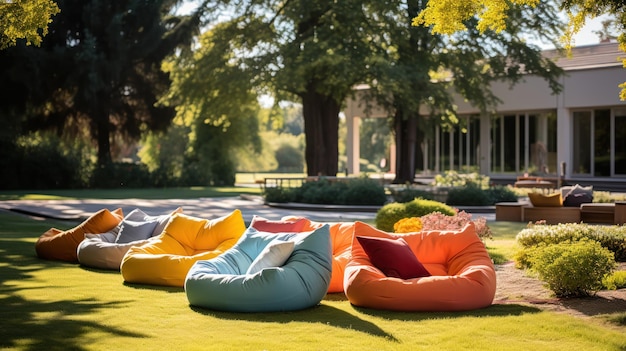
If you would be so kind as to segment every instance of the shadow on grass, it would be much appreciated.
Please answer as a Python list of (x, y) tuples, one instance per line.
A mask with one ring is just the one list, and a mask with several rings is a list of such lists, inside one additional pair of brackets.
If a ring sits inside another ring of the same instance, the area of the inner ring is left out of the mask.
[[(33, 243), (28, 240), (7, 240), (5, 236), (1, 236), (0, 265), (0, 349), (20, 347), (25, 350), (39, 350), (43, 349), (56, 350), (80, 350), (87, 349), (85, 342), (85, 335), (96, 330), (122, 337), (143, 337), (144, 335), (114, 328), (88, 320), (85, 317), (104, 309), (119, 308), (123, 301), (105, 303), (94, 299), (74, 300), (42, 301), (25, 299), (22, 295), (25, 289), (11, 283), (34, 279), (33, 272), (45, 269), (53, 269), (67, 264), (51, 261), (41, 261), (35, 257)], [(47, 289), (50, 287), (35, 287), (31, 289)]]
[(3, 288), (2, 293), (3, 297), (0, 301), (0, 316), (2, 314), (0, 348), (20, 347), (26, 350), (80, 350), (87, 349), (85, 342), (85, 334), (98, 330), (115, 336), (128, 337), (145, 337), (145, 335), (115, 328), (81, 318), (81, 316), (87, 316), (106, 308), (118, 308), (123, 302), (114, 302), (106, 303), (94, 300), (81, 300), (75, 301), (63, 300), (51, 302), (41, 302), (24, 299), (13, 292)]
[(171, 293), (184, 293), (184, 288), (182, 287), (168, 286), (152, 285), (146, 284), (130, 283), (125, 281), (124, 280), (123, 285), (127, 287), (139, 290), (153, 290), (166, 292)]
[[(189, 306), (192, 310), (198, 313), (220, 319), (237, 320), (244, 320), (256, 322), (288, 323), (294, 321), (314, 323), (319, 323), (339, 328), (358, 331), (366, 334), (384, 338), (390, 341), (397, 342), (396, 338), (389, 332), (382, 329), (377, 325), (361, 318), (355, 314), (324, 304), (324, 301), (346, 301), (345, 294), (328, 294), (321, 304), (312, 308), (300, 311), (268, 313), (241, 313), (216, 311), (194, 306)], [(356, 312), (370, 316), (389, 320), (416, 321), (457, 318), (464, 317), (500, 317), (520, 315), (531, 313), (540, 313), (540, 309), (522, 305), (506, 304), (508, 305), (493, 305), (483, 309), (460, 312), (402, 312), (379, 310), (352, 306)]]
[(542, 311), (541, 309), (525, 305), (509, 304), (495, 304), (485, 308), (470, 311), (450, 312), (403, 312), (379, 310), (354, 306), (355, 309), (361, 313), (391, 320), (415, 321), (456, 318), (465, 317), (495, 317), (516, 316), (531, 313), (538, 313)]
[(358, 331), (370, 335), (380, 337), (392, 342), (399, 342), (392, 334), (385, 331), (375, 324), (371, 322), (364, 320), (355, 315), (334, 307), (322, 304), (314, 307), (298, 311), (266, 313), (243, 313), (215, 311), (194, 306), (189, 306), (193, 311), (205, 315), (221, 319), (234, 320), (245, 320), (255, 322), (288, 323), (295, 321), (322, 324), (338, 328)]

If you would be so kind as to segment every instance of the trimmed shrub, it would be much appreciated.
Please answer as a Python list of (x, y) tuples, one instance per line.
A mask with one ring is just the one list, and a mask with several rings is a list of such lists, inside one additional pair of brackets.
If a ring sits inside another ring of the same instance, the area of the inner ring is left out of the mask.
[(543, 244), (555, 244), (563, 242), (572, 242), (587, 239), (593, 240), (598, 242), (604, 247), (614, 253), (616, 261), (622, 262), (626, 262), (626, 226), (606, 225), (591, 225), (580, 223), (572, 223), (568, 224), (548, 225), (531, 225), (517, 234), (516, 239), (517, 243), (524, 248), (534, 247)]
[(341, 195), (340, 201), (346, 205), (382, 205), (388, 200), (383, 186), (378, 181), (367, 178), (361, 178), (359, 179), (351, 180), (346, 183), (347, 187)]
[(507, 187), (499, 186), (484, 189), (472, 183), (465, 185), (467, 186), (453, 188), (448, 191), (446, 203), (452, 206), (488, 206), (493, 205), (498, 202), (514, 202), (518, 200), (518, 196), (511, 190)]
[(458, 206), (462, 205), (469, 206), (484, 206), (493, 205), (492, 200), (488, 193), (484, 190), (473, 184), (469, 184), (464, 187), (459, 187), (453, 188), (449, 190), (447, 195), (446, 204), (453, 206)]
[(321, 180), (302, 183), (302, 187), (294, 189), (295, 196), (294, 201), (296, 202), (314, 204), (341, 204), (340, 198), (347, 188), (346, 182), (334, 182), (332, 183), (322, 178)]
[(402, 189), (394, 190), (391, 195), (394, 202), (403, 203), (409, 202), (417, 198), (432, 200), (434, 199), (433, 194), (427, 191), (416, 189), (412, 189), (408, 187)]
[(456, 214), (456, 211), (451, 207), (443, 203), (432, 200), (420, 199), (418, 198), (406, 203), (391, 203), (384, 206), (376, 213), (375, 224), (378, 229), (393, 233), (393, 227), (395, 223), (401, 219), (411, 217), (420, 217), (433, 212), (439, 212), (451, 216)]
[(553, 291), (557, 297), (566, 297), (587, 296), (603, 288), (602, 278), (613, 271), (616, 266), (613, 253), (603, 247), (599, 243), (592, 240), (583, 240), (574, 243), (565, 242), (549, 245), (543, 245), (533, 248), (529, 253), (528, 257), (532, 272), (536, 272), (541, 280), (545, 282), (549, 289)]
[(473, 185), (479, 188), (488, 188), (490, 179), (489, 177), (476, 172), (470, 173), (459, 173), (455, 171), (450, 170), (445, 172), (445, 174), (439, 174), (435, 176), (434, 183), (435, 186), (453, 187), (460, 187), (468, 185)]
[(614, 290), (626, 288), (626, 271), (617, 271), (604, 277), (602, 282), (604, 286), (607, 290)]
[(499, 202), (514, 202), (518, 201), (518, 196), (510, 187), (506, 186), (495, 186), (486, 190), (491, 198), (491, 203), (492, 205)]
[(288, 202), (295, 202), (313, 204), (346, 205), (364, 205), (381, 206), (388, 200), (383, 187), (379, 182), (366, 178), (360, 179), (352, 179), (344, 181), (331, 182), (325, 179), (303, 183), (299, 188), (273, 188), (265, 189), (265, 201), (281, 203)]
[(375, 224), (378, 229), (384, 230), (389, 232), (393, 232), (393, 225), (401, 219), (412, 217), (408, 214), (405, 203), (390, 203), (382, 207), (377, 213), (375, 219)]
[(264, 191), (265, 202), (270, 203), (284, 203), (293, 202), (294, 196), (293, 191), (288, 188), (266, 188)]

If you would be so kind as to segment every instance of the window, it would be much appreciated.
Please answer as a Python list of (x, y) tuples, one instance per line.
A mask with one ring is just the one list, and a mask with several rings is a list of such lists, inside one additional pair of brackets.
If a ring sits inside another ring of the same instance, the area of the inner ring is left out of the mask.
[(422, 146), (424, 153), (424, 169), (436, 172), (443, 172), (449, 170), (456, 170), (460, 172), (469, 172), (478, 171), (480, 132), (480, 120), (478, 116), (459, 116), (459, 124), (452, 127), (435, 126), (432, 133), (425, 140)]
[(492, 145), (491, 150), (491, 173), (509, 173), (552, 174), (556, 173), (556, 117), (555, 113), (535, 114), (526, 113), (496, 116), (492, 119), (491, 132)]
[(573, 173), (579, 175), (586, 175), (600, 177), (609, 177), (617, 175), (626, 175), (626, 109), (598, 109), (594, 110), (578, 111), (573, 112), (573, 139), (572, 144), (573, 156)]

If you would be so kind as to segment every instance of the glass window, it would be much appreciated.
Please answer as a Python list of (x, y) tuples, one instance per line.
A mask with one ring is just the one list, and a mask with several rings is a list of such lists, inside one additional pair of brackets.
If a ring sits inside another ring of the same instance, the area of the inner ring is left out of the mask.
[(611, 175), (611, 119), (610, 110), (595, 110), (593, 118), (594, 144), (594, 176), (605, 176), (607, 177)]
[(615, 123), (614, 146), (614, 155), (615, 175), (626, 175), (626, 109), (621, 110), (615, 110)]
[(573, 173), (580, 174), (590, 174), (591, 170), (591, 154), (590, 150), (591, 132), (591, 111), (577, 111), (573, 113), (573, 149), (572, 147), (573, 155)]

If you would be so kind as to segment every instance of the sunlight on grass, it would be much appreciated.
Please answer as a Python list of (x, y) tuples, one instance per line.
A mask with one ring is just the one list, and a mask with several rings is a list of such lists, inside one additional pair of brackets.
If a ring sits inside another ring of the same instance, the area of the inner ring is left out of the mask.
[[(0, 348), (19, 350), (52, 349), (111, 350), (123, 349), (140, 350), (308, 350), (502, 350), (622, 350), (626, 349), (625, 328), (608, 324), (605, 318), (580, 318), (523, 305), (495, 305), (480, 310), (455, 313), (409, 313), (371, 310), (352, 306), (342, 294), (333, 294), (326, 297), (319, 306), (306, 310), (283, 313), (230, 313), (190, 307), (183, 288), (125, 284), (119, 272), (85, 268), (78, 265), (37, 259), (34, 253), (34, 242), (39, 235), (51, 226), (62, 227), (63, 221), (33, 221), (27, 217), (0, 212), (0, 316)], [(496, 224), (497, 232), (491, 245), (500, 250), (501, 242), (513, 241), (516, 225)]]
[(74, 199), (124, 199), (128, 198), (147, 199), (182, 199), (212, 197), (234, 197), (242, 194), (257, 195), (261, 193), (260, 187), (183, 187), (179, 188), (166, 188), (158, 189), (152, 188), (130, 189), (85, 189), (63, 190), (31, 191), (0, 191), (0, 200), (51, 200)]

